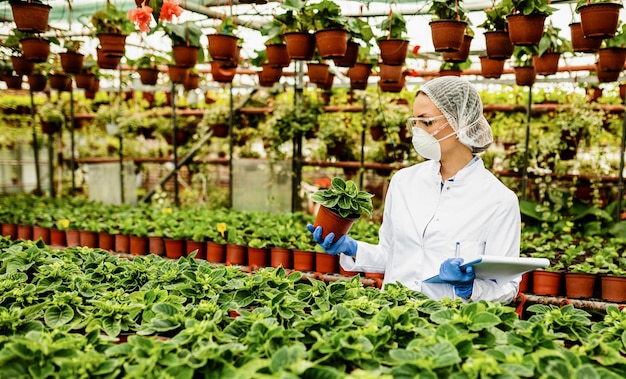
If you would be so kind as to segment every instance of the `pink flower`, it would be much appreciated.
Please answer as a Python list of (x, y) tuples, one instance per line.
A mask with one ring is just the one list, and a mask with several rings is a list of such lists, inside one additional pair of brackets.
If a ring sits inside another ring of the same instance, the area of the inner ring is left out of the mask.
[(149, 24), (152, 19), (152, 8), (145, 5), (141, 7), (129, 10), (127, 14), (128, 19), (137, 24), (141, 32), (146, 32), (150, 31)]
[(174, 16), (179, 17), (182, 13), (184, 11), (182, 7), (180, 7), (177, 0), (164, 0), (161, 8), (161, 12), (159, 18), (160, 20), (165, 21), (171, 22), (173, 17)]

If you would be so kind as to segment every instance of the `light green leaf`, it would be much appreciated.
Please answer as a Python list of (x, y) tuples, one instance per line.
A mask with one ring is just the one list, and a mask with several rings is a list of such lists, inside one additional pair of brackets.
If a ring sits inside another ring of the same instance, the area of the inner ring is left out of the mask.
[(51, 328), (57, 328), (71, 321), (74, 317), (74, 312), (72, 308), (66, 304), (58, 306), (52, 306), (45, 311), (44, 320), (47, 326)]

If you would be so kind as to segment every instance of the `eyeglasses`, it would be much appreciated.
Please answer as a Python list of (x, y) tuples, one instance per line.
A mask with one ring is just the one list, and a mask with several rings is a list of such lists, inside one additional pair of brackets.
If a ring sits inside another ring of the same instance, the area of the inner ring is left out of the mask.
[(440, 116), (429, 117), (431, 118), (421, 117), (412, 117), (407, 119), (407, 123), (406, 124), (409, 129), (419, 126), (424, 128), (428, 128), (432, 126), (435, 121), (445, 117), (444, 115), (438, 115)]

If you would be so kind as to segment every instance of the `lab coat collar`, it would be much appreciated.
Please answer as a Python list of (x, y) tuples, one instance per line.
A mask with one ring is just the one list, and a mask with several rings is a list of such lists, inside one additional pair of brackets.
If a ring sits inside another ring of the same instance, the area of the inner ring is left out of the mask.
[[(457, 172), (455, 176), (447, 180), (450, 181), (459, 182), (464, 180), (468, 176), (472, 173), (478, 170), (484, 169), (484, 163), (480, 157), (474, 156), (467, 164), (466, 166)], [(442, 183), (440, 171), (441, 163), (438, 161), (429, 161), (433, 163), (432, 167), (433, 173), (438, 183)]]

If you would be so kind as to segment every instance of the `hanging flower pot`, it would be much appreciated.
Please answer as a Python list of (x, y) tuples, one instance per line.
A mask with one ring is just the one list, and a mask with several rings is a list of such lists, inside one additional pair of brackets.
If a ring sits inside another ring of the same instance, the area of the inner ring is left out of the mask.
[(64, 52), (59, 54), (61, 65), (64, 71), (69, 74), (78, 74), (82, 69), (83, 65), (84, 55), (76, 52)]
[(51, 135), (56, 133), (60, 131), (63, 125), (59, 122), (50, 122), (40, 121), (42, 132), (46, 134)]
[(380, 81), (387, 83), (397, 83), (401, 78), (403, 69), (403, 65), (389, 65), (382, 63), (379, 66), (379, 73)]
[(332, 88), (334, 82), (335, 74), (331, 73), (329, 73), (327, 79), (325, 83), (316, 83), (317, 87), (323, 90), (322, 96), (330, 96)]
[(64, 74), (52, 74), (48, 76), (50, 87), (58, 91), (67, 91), (71, 86), (72, 82), (70, 77)]
[(193, 67), (197, 64), (199, 48), (194, 46), (177, 45), (172, 47), (172, 52), (173, 58), (177, 66), (182, 67)]
[(598, 63), (601, 67), (603, 71), (616, 71), (621, 72), (623, 68), (626, 61), (626, 48), (616, 47), (611, 47), (607, 48), (601, 48), (598, 52)]
[(387, 82), (379, 81), (378, 84), (380, 89), (384, 92), (397, 93), (401, 92), (404, 87), (405, 83), (405, 76), (406, 75), (402, 74), (397, 82)]
[(10, 1), (11, 8), (14, 21), (18, 30), (24, 32), (31, 32), (44, 33), (48, 28), (49, 14), (52, 8), (51, 6), (37, 2), (25, 1)]
[(218, 61), (211, 61), (211, 73), (213, 78), (216, 82), (225, 83), (231, 83), (237, 71), (237, 67), (229, 67), (222, 62)]
[(484, 33), (486, 48), (486, 55), (492, 59), (501, 60), (505, 60), (511, 57), (513, 50), (514, 46), (511, 42), (508, 31), (488, 31)]
[(409, 44), (409, 40), (399, 39), (381, 39), (377, 41), (380, 51), (380, 57), (383, 63), (391, 65), (403, 65), (406, 59)]
[(531, 86), (534, 84), (536, 77), (535, 70), (533, 66), (518, 66), (513, 68), (514, 70), (516, 84), (522, 86)]
[(348, 74), (350, 81), (352, 87), (352, 83), (358, 84), (356, 83), (364, 84), (363, 90), (367, 85), (368, 79), (371, 74), (371, 72), (373, 65), (369, 63), (355, 63), (355, 65), (348, 70)]
[(588, 3), (577, 8), (577, 10), (580, 15), (581, 24), (583, 35), (587, 38), (592, 38), (605, 39), (613, 37), (615, 35), (619, 19), (620, 12), (623, 7), (623, 5), (619, 3)]
[(494, 59), (488, 56), (480, 56), (481, 71), (481, 75), (485, 78), (500, 78), (503, 72), (505, 60), (501, 59)]
[(348, 31), (339, 29), (326, 29), (317, 31), (314, 35), (316, 48), (323, 59), (330, 59), (341, 58), (345, 56), (347, 48), (349, 34)]
[(582, 26), (580, 22), (569, 24), (570, 30), (572, 48), (574, 52), (589, 53), (594, 53), (598, 51), (602, 43), (602, 39), (598, 38), (585, 38), (585, 37), (582, 31)]
[(593, 297), (595, 285), (596, 278), (596, 274), (582, 273), (566, 272), (564, 275), (565, 283), (566, 293), (565, 293), (568, 298), (575, 298), (573, 299), (583, 298), (588, 299)]
[(100, 47), (96, 49), (97, 57), (97, 64), (100, 69), (117, 69), (118, 65), (121, 60), (121, 56), (106, 56)]
[(50, 42), (47, 40), (42, 38), (38, 38), (27, 38), (20, 40), (22, 51), (23, 57), (30, 61), (35, 63), (39, 63), (46, 62), (50, 53)]
[(137, 71), (140, 77), (140, 80), (143, 85), (156, 85), (160, 71), (156, 68), (138, 68)]
[(438, 52), (456, 52), (460, 50), (464, 41), (464, 37), (467, 26), (467, 22), (463, 21), (449, 20), (434, 20), (429, 22), (434, 49)]
[(455, 76), (460, 77), (463, 71), (457, 68), (443, 68), (439, 70), (439, 75), (440, 77), (447, 76)]
[(379, 125), (373, 125), (369, 127), (370, 134), (371, 136), (374, 141), (378, 141), (383, 139), (385, 135), (385, 130), (383, 126)]
[(174, 65), (168, 65), (168, 72), (170, 80), (173, 83), (178, 83), (176, 84), (184, 83), (187, 79), (189, 72), (189, 68), (185, 67), (181, 67)]
[(322, 84), (326, 83), (329, 73), (329, 64), (311, 62), (307, 64), (307, 74), (311, 83), (322, 83)]
[(595, 66), (597, 66), (596, 75), (600, 83), (605, 83), (614, 82), (618, 80), (620, 75), (620, 71), (611, 71), (602, 69), (600, 65), (599, 64)]
[(286, 44), (281, 43), (277, 44), (270, 44), (266, 46), (266, 54), (267, 60), (269, 65), (273, 67), (288, 67), (290, 63), (290, 57), (288, 53)]
[(442, 52), (443, 60), (447, 62), (458, 63), (462, 63), (466, 61), (469, 56), (471, 43), (473, 37), (469, 35), (465, 34), (463, 38), (463, 42), (459, 51), (455, 52)]
[(289, 32), (284, 34), (285, 41), (289, 57), (293, 60), (312, 60), (315, 50), (315, 38), (314, 34), (302, 32)]
[(100, 43), (100, 49), (105, 57), (117, 57), (121, 58), (125, 52), (125, 47), (126, 35), (122, 34), (108, 33), (101, 33), (97, 35)]
[(28, 75), (32, 74), (34, 67), (34, 62), (28, 61), (25, 57), (21, 56), (11, 56), (11, 58), (13, 69), (17, 75), (21, 76), (24, 75)]
[(33, 75), (29, 75), (28, 77), (28, 81), (30, 88), (33, 92), (42, 91), (46, 88), (47, 82), (47, 78), (43, 75), (39, 74), (35, 74)]
[(347, 44), (346, 51), (343, 57), (333, 59), (335, 66), (340, 67), (353, 67), (357, 60), (358, 56), (359, 44), (353, 41), (348, 41)]
[(187, 78), (183, 84), (184, 89), (187, 91), (193, 90), (199, 88), (200, 76), (199, 74), (195, 73), (189, 73), (187, 77)]
[(208, 48), (209, 54), (213, 60), (230, 61), (234, 61), (238, 54), (238, 45), (239, 38), (235, 36), (226, 34), (211, 34), (207, 36), (208, 42)]
[(258, 73), (259, 83), (261, 86), (268, 87), (272, 87), (275, 83), (279, 81), (282, 75), (282, 67), (278, 66), (273, 66), (269, 63), (263, 63), (262, 66), (262, 71)]
[(12, 89), (17, 90), (21, 89), (23, 80), (21, 75), (7, 75), (2, 78), (5, 82), (7, 86), (8, 89)]
[(555, 74), (558, 70), (558, 65), (561, 53), (551, 52), (547, 52), (540, 56), (536, 55), (533, 56), (533, 65), (535, 69), (535, 73), (539, 75), (550, 75)]
[(87, 72), (80, 72), (82, 73), (77, 73), (74, 77), (75, 84), (77, 88), (83, 89), (87, 89), (91, 87), (92, 84), (95, 79), (95, 75), (93, 73)]
[(534, 45), (538, 45), (539, 42), (543, 34), (545, 21), (547, 16), (543, 14), (532, 14), (528, 15), (520, 14), (511, 14), (506, 17), (508, 23), (510, 40), (513, 45), (527, 46)]

